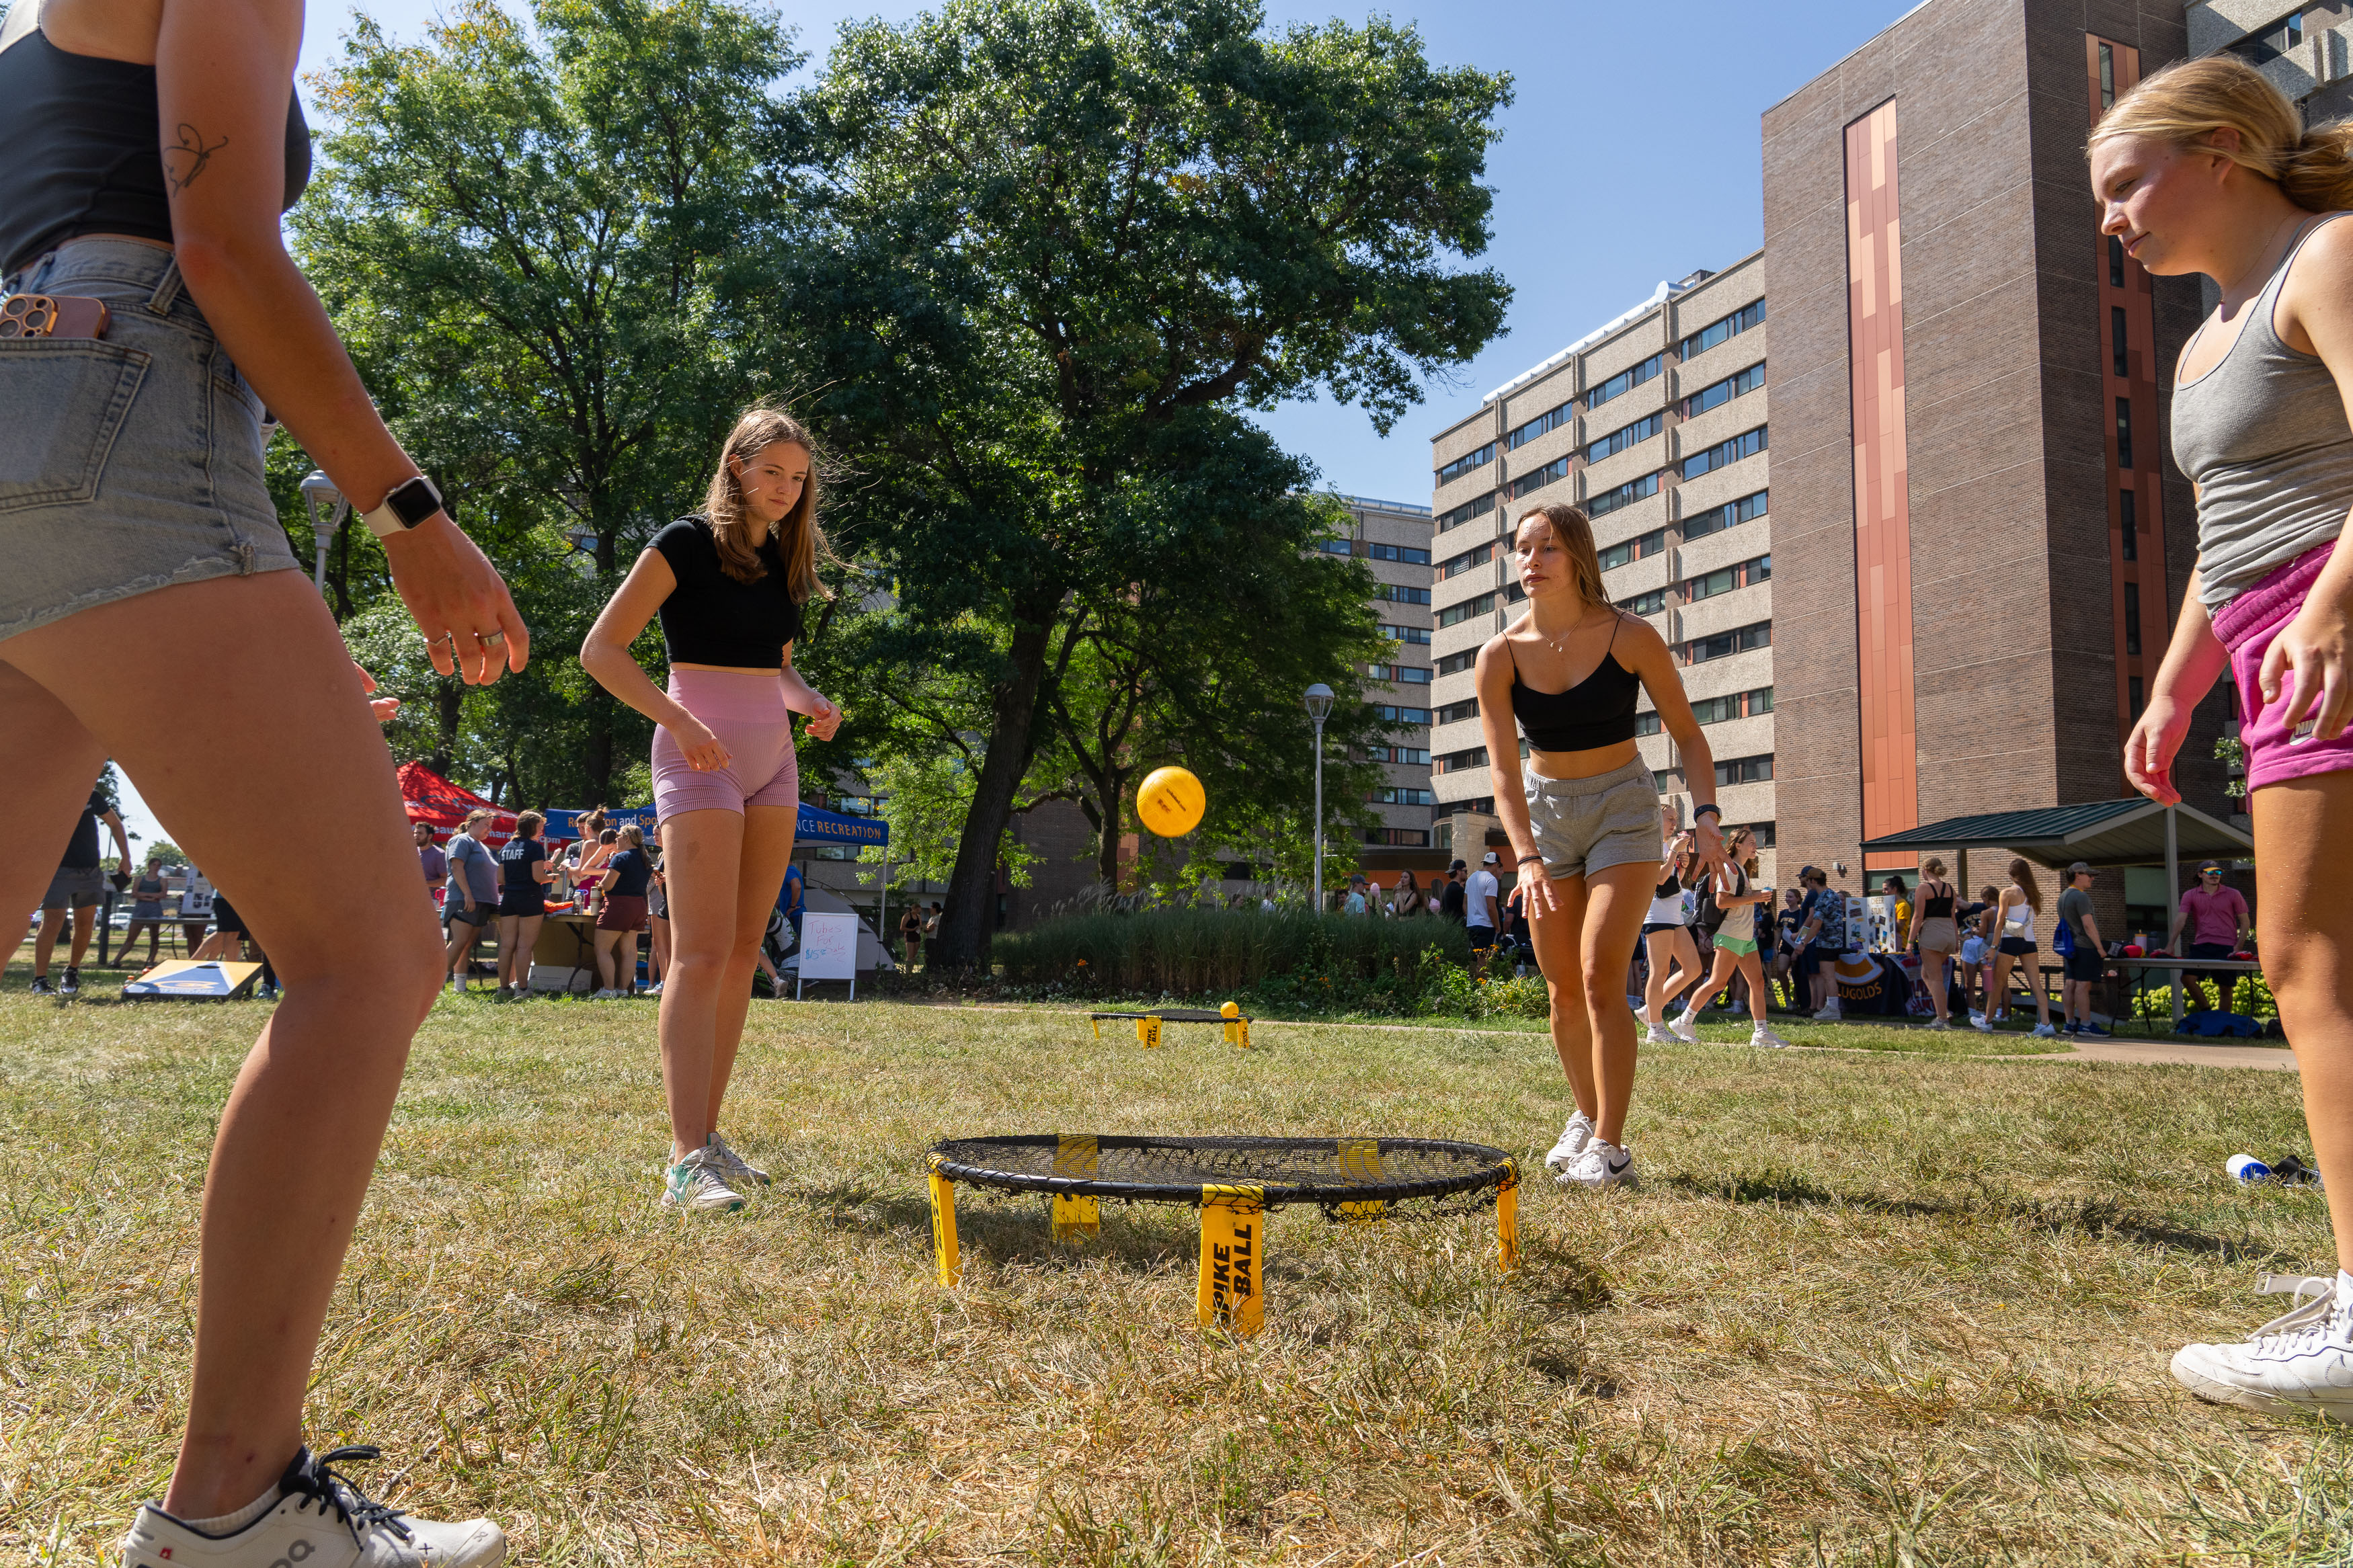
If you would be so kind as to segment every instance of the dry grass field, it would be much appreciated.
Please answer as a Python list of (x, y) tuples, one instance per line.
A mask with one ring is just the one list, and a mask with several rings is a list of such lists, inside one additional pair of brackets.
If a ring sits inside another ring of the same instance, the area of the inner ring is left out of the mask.
[[(309, 1415), (315, 1440), (381, 1443), (388, 1457), (364, 1478), (420, 1512), (497, 1517), (526, 1563), (2345, 1563), (2353, 1552), (2353, 1446), (2337, 1430), (2200, 1406), (2171, 1384), (2165, 1362), (2182, 1339), (2242, 1333), (2280, 1304), (2252, 1294), (2259, 1271), (2325, 1269), (2330, 1243), (2316, 1194), (2238, 1188), (2222, 1159), (2306, 1148), (2292, 1074), (2000, 1060), (1911, 1051), (1754, 1053), (1725, 1042), (1649, 1052), (1630, 1131), (1647, 1186), (1601, 1197), (1524, 1188), (1522, 1274), (1494, 1273), (1488, 1216), (1346, 1228), (1291, 1210), (1271, 1220), (1266, 1333), (1240, 1344), (1196, 1330), (1190, 1212), (1111, 1206), (1092, 1245), (1057, 1249), (1034, 1203), (963, 1203), (964, 1287), (934, 1285), (921, 1152), (947, 1133), (1034, 1131), (1413, 1134), (1475, 1139), (1540, 1159), (1564, 1112), (1546, 1047), (1526, 1034), (1270, 1026), (1245, 1054), (1195, 1028), (1153, 1053), (1067, 1015), (897, 1005), (756, 1004), (728, 1131), (778, 1183), (740, 1217), (681, 1221), (654, 1209), (662, 1135), (649, 1005), (543, 1001), (510, 1008), (446, 998), (422, 1034), (318, 1365)], [(47, 1005), (24, 994), (19, 968), (0, 1005), (0, 1560), (91, 1563), (168, 1472), (193, 1308), (193, 1225), (212, 1121), (260, 1005)]]

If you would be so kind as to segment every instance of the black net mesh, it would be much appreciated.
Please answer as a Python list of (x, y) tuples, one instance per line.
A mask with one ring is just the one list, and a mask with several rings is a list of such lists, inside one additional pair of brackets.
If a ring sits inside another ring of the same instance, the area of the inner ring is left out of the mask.
[(1472, 1143), (1430, 1140), (1217, 1137), (1176, 1138), (1039, 1134), (949, 1140), (934, 1146), (933, 1168), (952, 1181), (1007, 1191), (1197, 1204), (1207, 1185), (1260, 1186), (1266, 1205), (1434, 1198), (1494, 1188), (1517, 1180), (1517, 1166), (1503, 1151)]
[(1229, 1020), (1219, 1011), (1187, 1008), (1166, 1008), (1145, 1011), (1109, 1011), (1089, 1013), (1090, 1020), (1133, 1020), (1154, 1016), (1171, 1023), (1219, 1023), (1237, 1020), (1245, 1016), (1238, 1015), (1236, 1020)]

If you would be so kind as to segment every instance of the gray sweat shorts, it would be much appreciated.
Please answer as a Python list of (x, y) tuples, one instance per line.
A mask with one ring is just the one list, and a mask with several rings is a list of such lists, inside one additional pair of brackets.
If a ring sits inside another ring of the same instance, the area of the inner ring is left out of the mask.
[(1655, 777), (1639, 757), (1618, 769), (1589, 778), (1555, 781), (1524, 771), (1524, 789), (1534, 838), (1551, 878), (1583, 876), (1619, 865), (1656, 862), (1660, 859), (1659, 804)]

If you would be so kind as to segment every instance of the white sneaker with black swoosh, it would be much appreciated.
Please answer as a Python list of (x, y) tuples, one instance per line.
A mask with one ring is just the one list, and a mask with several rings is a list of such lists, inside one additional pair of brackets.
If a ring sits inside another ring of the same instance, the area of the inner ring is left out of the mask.
[(1577, 1160), (1556, 1177), (1556, 1184), (1566, 1188), (1589, 1188), (1598, 1190), (1630, 1184), (1635, 1180), (1634, 1163), (1629, 1151), (1596, 1137), (1591, 1139)]
[(142, 1505), (121, 1545), (121, 1568), (274, 1568), (300, 1563), (304, 1568), (490, 1568), (507, 1560), (506, 1541), (499, 1527), (484, 1519), (448, 1524), (423, 1520), (367, 1498), (329, 1466), (335, 1461), (378, 1457), (372, 1447), (347, 1447), (317, 1458), (302, 1448), (280, 1482), (281, 1497), (258, 1519), (227, 1535), (206, 1535), (153, 1504)]
[(2295, 1294), (2299, 1305), (2255, 1331), (2244, 1342), (2225, 1344), (2191, 1344), (2178, 1352), (2171, 1363), (2172, 1373), (2198, 1398), (2263, 1412), (2311, 1411), (2342, 1423), (2353, 1424), (2353, 1276), (2340, 1270), (2334, 1278), (2263, 1275), (2258, 1283), (2261, 1294)]

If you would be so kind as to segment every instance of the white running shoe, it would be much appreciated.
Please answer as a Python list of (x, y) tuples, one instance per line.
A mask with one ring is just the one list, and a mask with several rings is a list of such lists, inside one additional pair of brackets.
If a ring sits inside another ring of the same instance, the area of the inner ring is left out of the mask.
[(1631, 1184), (1637, 1179), (1630, 1152), (1597, 1137), (1590, 1139), (1576, 1162), (1556, 1178), (1557, 1184), (1565, 1188), (1588, 1188), (1598, 1190)]
[(618, 999), (620, 994), (613, 989), (606, 988), (596, 991), (590, 999), (595, 1000), (608, 1000)]
[(1948, 1031), (1952, 1026), (1948, 1017), (1935, 1017), (1928, 1021), (1925, 1027), (1931, 1031)]
[(1820, 1010), (1812, 1016), (1815, 1021), (1834, 1022), (1842, 1021), (1841, 1002), (1837, 998), (1833, 998)]
[(2198, 1398), (2266, 1412), (2313, 1410), (2333, 1420), (2353, 1424), (2353, 1277), (2340, 1271), (2335, 1278), (2263, 1276), (2258, 1285), (2261, 1294), (2295, 1294), (2298, 1306), (2256, 1330), (2246, 1342), (2234, 1344), (2191, 1344), (2179, 1351), (2170, 1363), (2173, 1374)]
[(490, 1568), (507, 1560), (506, 1541), (499, 1527), (483, 1519), (447, 1524), (418, 1519), (367, 1498), (329, 1466), (339, 1460), (377, 1458), (373, 1447), (345, 1447), (318, 1458), (302, 1448), (280, 1483), (284, 1495), (258, 1520), (230, 1536), (203, 1535), (153, 1504), (142, 1505), (121, 1545), (121, 1568), (270, 1568), (279, 1563), (304, 1563), (306, 1568)]
[(714, 1131), (710, 1137), (708, 1146), (731, 1181), (755, 1183), (762, 1185), (774, 1184), (770, 1173), (751, 1164), (729, 1145), (723, 1138)]
[(1557, 1173), (1567, 1168), (1583, 1151), (1593, 1137), (1594, 1122), (1580, 1110), (1567, 1121), (1557, 1142), (1544, 1159), (1546, 1169)]
[(2042, 1022), (2037, 1025), (2031, 1032), (2034, 1037), (2056, 1037), (2057, 1034), (2055, 1027), (2047, 1022)]
[(666, 1207), (696, 1212), (735, 1212), (744, 1207), (745, 1198), (727, 1184), (725, 1167), (717, 1155), (707, 1146), (690, 1154), (668, 1170), (660, 1205)]
[(1980, 1032), (1989, 1033), (1995, 1031), (1992, 1020), (1985, 1015), (1974, 1013), (1969, 1016), (1972, 1027)]
[(1765, 1048), (1786, 1048), (1789, 1044), (1764, 1025), (1753, 1026), (1749, 1043), (1752, 1047)]
[(1677, 1043), (1677, 1037), (1671, 1033), (1666, 1026), (1659, 1023), (1647, 1024), (1643, 1043), (1647, 1045), (1659, 1046)]
[(1674, 1037), (1685, 1043), (1699, 1044), (1694, 1017), (1694, 1009), (1687, 1007), (1678, 1014), (1671, 1014), (1665, 1026)]

